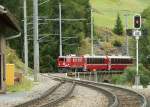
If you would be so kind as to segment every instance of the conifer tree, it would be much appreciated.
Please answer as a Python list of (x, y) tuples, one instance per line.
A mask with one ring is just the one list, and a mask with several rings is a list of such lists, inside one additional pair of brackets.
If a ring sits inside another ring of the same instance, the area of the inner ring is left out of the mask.
[(123, 27), (121, 19), (119, 13), (117, 16), (116, 24), (113, 30), (115, 34), (120, 35), (124, 34), (123, 33)]

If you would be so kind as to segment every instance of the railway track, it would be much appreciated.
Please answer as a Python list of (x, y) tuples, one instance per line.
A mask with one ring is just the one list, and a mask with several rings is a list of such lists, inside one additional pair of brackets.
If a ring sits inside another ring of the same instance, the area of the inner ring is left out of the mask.
[[(113, 105), (112, 103), (108, 105), (111, 107), (145, 107), (147, 106), (147, 102), (145, 96), (141, 95), (143, 94), (138, 93), (135, 91), (125, 88), (124, 88), (117, 86), (109, 84), (102, 83), (98, 83), (89, 81), (81, 80), (75, 80), (76, 83), (80, 84), (84, 84), (99, 88), (102, 90), (103, 90), (107, 91), (111, 93), (110, 95), (114, 97), (110, 97), (114, 99), (111, 99), (109, 98), (110, 101), (115, 101), (115, 102)], [(68, 79), (71, 81), (74, 79)], [(56, 75), (55, 77), (57, 77)], [(108, 94), (107, 96), (109, 96)]]
[(87, 82), (90, 84), (95, 84), (100, 87), (106, 90), (109, 90), (110, 91), (117, 96), (118, 103), (117, 107), (146, 107), (147, 104), (146, 99), (144, 96), (132, 90), (116, 86), (108, 84), (98, 83), (91, 83)]
[(61, 80), (61, 83), (55, 86), (50, 89), (39, 98), (36, 98), (30, 101), (26, 102), (22, 104), (17, 105), (16, 107), (51, 107), (57, 103), (64, 99), (71, 94), (75, 86), (75, 83), (71, 82), (69, 82), (69, 83), (62, 80), (62, 79), (58, 79)]
[(110, 90), (111, 92), (115, 93), (116, 96), (117, 94), (118, 102), (118, 107), (142, 107), (143, 101), (141, 98), (141, 96), (138, 96), (140, 95), (132, 91), (126, 90), (122, 88), (122, 89), (117, 87), (107, 86), (100, 86), (102, 87), (106, 89), (106, 90)]
[(117, 96), (112, 93), (109, 91), (102, 89), (104, 88), (98, 87), (95, 85), (84, 83), (68, 79), (54, 76), (41, 75), (44, 76), (45, 76), (53, 79), (57, 81), (61, 81), (61, 83), (56, 86), (55, 86), (43, 95), (42, 97), (35, 99), (32, 100), (24, 103), (22, 104), (17, 105), (16, 107), (55, 107), (56, 104), (59, 103), (66, 98), (67, 99), (70, 94), (71, 94), (74, 89), (76, 84), (89, 88), (94, 89), (94, 90), (102, 92), (106, 97), (107, 95), (108, 101), (108, 106), (111, 107), (116, 107), (117, 103), (118, 104), (117, 100)]
[(76, 84), (81, 85), (85, 87), (91, 88), (98, 91), (102, 92), (108, 99), (108, 107), (146, 107), (146, 100), (144, 96), (132, 90), (127, 89), (123, 88), (108, 84), (92, 82), (90, 81), (81, 80), (77, 80), (69, 78), (65, 78), (52, 75), (42, 75), (51, 78), (58, 81), (61, 81), (60, 84), (57, 85), (53, 87), (47, 92), (39, 98), (35, 99), (34, 99), (31, 101), (26, 102), (15, 107), (54, 107), (56, 103), (58, 103), (68, 97), (72, 92), (73, 91)]
[[(63, 79), (64, 80), (70, 82), (74, 81), (74, 83), (88, 88), (94, 89), (94, 90), (102, 92), (105, 96), (107, 96), (109, 102), (108, 105), (110, 107), (116, 107), (118, 104), (117, 96), (111, 92), (102, 88), (97, 86), (98, 85), (88, 84), (85, 82), (80, 82), (75, 80), (63, 78)], [(54, 76), (50, 75), (46, 76), (48, 75), (42, 75), (50, 78), (54, 78), (52, 79), (59, 81), (62, 79), (62, 77)]]

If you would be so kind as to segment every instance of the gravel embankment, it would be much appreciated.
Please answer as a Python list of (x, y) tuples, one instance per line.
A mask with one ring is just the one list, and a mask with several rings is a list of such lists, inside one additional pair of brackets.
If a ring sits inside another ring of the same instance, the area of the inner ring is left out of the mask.
[(144, 88), (144, 89), (139, 91), (145, 96), (147, 100), (147, 105), (148, 103), (147, 107), (150, 107), (150, 88)]
[(76, 85), (76, 86), (71, 96), (62, 102), (55, 106), (58, 107), (108, 107), (108, 100), (106, 96), (100, 92), (83, 86)]
[(0, 95), (0, 107), (12, 107), (16, 105), (30, 100), (36, 98), (40, 96), (46, 91), (50, 88), (59, 83), (60, 82), (58, 82), (46, 77), (40, 76), (39, 78), (39, 82), (35, 83), (33, 84), (35, 84), (31, 90), (26, 92), (22, 92), (10, 93)]

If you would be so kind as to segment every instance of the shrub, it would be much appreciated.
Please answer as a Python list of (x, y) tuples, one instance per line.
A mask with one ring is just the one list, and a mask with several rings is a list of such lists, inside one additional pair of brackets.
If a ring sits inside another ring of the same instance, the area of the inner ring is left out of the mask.
[(113, 46), (117, 47), (121, 47), (122, 45), (121, 41), (116, 40), (113, 42)]
[[(112, 82), (116, 84), (120, 84), (124, 85), (122, 84), (134, 85), (135, 81), (136, 71), (136, 67), (131, 67), (125, 70), (123, 75), (119, 76), (115, 76), (112, 78)], [(148, 70), (141, 64), (139, 64), (139, 69), (140, 81), (141, 85), (146, 86), (150, 83), (150, 74), (149, 70)]]

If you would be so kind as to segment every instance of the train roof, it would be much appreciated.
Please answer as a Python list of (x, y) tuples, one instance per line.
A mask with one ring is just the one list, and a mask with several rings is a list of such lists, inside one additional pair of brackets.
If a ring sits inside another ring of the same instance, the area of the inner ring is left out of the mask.
[[(82, 58), (80, 57), (89, 58), (106, 58), (106, 56), (63, 56), (59, 56), (59, 58)], [(130, 56), (107, 56), (109, 58), (126, 58), (124, 59), (129, 58), (133, 58)]]
[(113, 58), (133, 58), (130, 56), (125, 56), (119, 55), (121, 56), (116, 56), (112, 55), (114, 56), (83, 56), (86, 58), (102, 58), (106, 57)]
[(130, 56), (107, 56), (110, 58), (133, 58)]
[(59, 56), (59, 58), (81, 58), (81, 56)]

